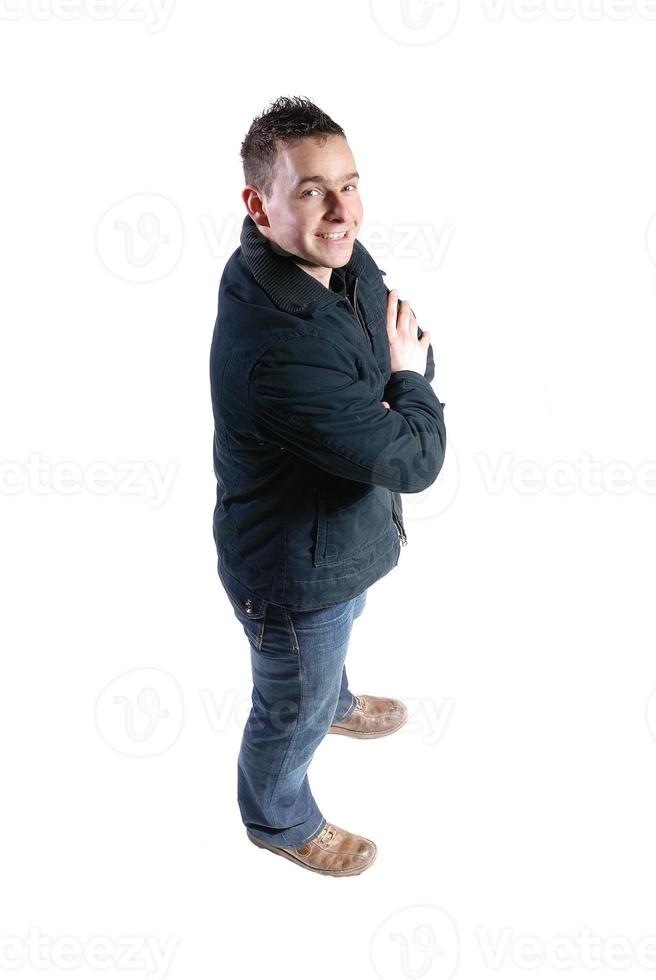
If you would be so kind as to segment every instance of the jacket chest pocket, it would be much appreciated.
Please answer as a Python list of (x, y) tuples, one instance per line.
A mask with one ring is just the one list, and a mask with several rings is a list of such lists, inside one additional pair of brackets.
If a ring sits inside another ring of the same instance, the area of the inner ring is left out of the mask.
[(314, 567), (337, 564), (357, 555), (374, 544), (389, 531), (392, 526), (390, 507), (390, 492), (384, 487), (353, 483), (357, 496), (348, 502), (338, 501), (323, 488), (318, 488), (316, 500), (317, 506), (313, 560)]

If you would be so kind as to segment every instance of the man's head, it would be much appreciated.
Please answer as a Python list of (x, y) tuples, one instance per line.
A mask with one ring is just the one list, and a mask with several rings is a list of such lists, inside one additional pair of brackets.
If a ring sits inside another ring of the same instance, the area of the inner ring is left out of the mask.
[[(242, 144), (241, 151), (246, 184), (242, 196), (249, 214), (275, 251), (289, 256), (306, 272), (328, 286), (332, 269), (344, 266), (350, 259), (357, 234), (362, 223), (362, 211), (355, 162), (342, 128), (310, 101), (301, 97), (277, 99), (266, 112), (254, 120)], [(328, 240), (323, 235), (345, 231), (346, 238), (336, 241)]]

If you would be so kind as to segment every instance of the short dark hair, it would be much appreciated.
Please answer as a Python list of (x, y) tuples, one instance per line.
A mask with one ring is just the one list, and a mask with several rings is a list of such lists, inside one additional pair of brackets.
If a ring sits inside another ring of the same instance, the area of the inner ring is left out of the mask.
[(270, 196), (273, 186), (276, 159), (280, 145), (292, 143), (304, 137), (338, 135), (345, 136), (344, 129), (306, 97), (279, 97), (260, 115), (253, 120), (241, 146), (241, 154), (246, 184), (255, 188), (264, 196)]

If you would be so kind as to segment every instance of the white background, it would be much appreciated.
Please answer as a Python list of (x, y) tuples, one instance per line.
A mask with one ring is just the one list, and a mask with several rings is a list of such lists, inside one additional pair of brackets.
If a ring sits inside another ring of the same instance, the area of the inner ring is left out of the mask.
[[(3, 762), (0, 951), (9, 976), (95, 977), (449, 978), (651, 975), (656, 968), (653, 907), (656, 714), (653, 614), (655, 464), (656, 146), (656, 3), (622, 0), (442, 1), (210, 4), (199, 1), (0, 0), (3, 162), (2, 251), (2, 664), (0, 723)], [(377, 841), (378, 857), (366, 874), (341, 880), (312, 874), (250, 844), (236, 808), (236, 759), (251, 692), (247, 642), (218, 580), (211, 522), (215, 496), (208, 363), (220, 274), (237, 241), (244, 214), (239, 146), (252, 120), (278, 95), (307, 95), (345, 128), (361, 177), (364, 220), (360, 238), (432, 335), (437, 368), (433, 387), (446, 406), (447, 462), (431, 490), (404, 499), (408, 543), (395, 570), (369, 590), (367, 608), (354, 627), (347, 665), (353, 691), (403, 698), (411, 711), (407, 726), (393, 737), (371, 741), (326, 737), (308, 773), (326, 819)]]

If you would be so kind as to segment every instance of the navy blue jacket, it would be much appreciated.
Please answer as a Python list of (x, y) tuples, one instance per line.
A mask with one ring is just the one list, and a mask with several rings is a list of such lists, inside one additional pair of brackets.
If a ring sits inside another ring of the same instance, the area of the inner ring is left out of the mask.
[(324, 607), (356, 596), (395, 567), (406, 539), (400, 494), (421, 492), (435, 481), (443, 464), (446, 442), (443, 408), (430, 383), (434, 375), (433, 351), (429, 348), (425, 375), (407, 369), (390, 374), (390, 354), (386, 328), (387, 290), (381, 269), (357, 238), (348, 264), (332, 271), (330, 289), (298, 267), (292, 259), (275, 252), (249, 216), (245, 215), (239, 246), (228, 259), (220, 280), (217, 315), (210, 352), (210, 384), (215, 427), (213, 457), (218, 488), (212, 529), (219, 559), (249, 594), (247, 607), (259, 616), (269, 601), (299, 611)]

